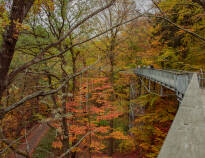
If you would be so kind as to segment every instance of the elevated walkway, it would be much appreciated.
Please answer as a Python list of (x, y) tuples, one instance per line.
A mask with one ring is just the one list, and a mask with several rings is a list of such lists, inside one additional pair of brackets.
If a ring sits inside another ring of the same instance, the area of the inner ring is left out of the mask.
[(162, 147), (159, 155), (158, 158), (205, 158), (205, 107), (204, 90), (201, 90), (199, 87), (198, 79), (196, 74), (194, 74), (192, 79), (188, 87), (174, 120), (167, 136)]
[(181, 103), (179, 107), (178, 111), (172, 124), (159, 154), (157, 158), (205, 158), (205, 90), (200, 88), (200, 86), (203, 87), (203, 79), (199, 74), (191, 72), (182, 72), (162, 70), (149, 68), (140, 68), (133, 70), (136, 75), (140, 76), (157, 83), (163, 86), (176, 92), (176, 95), (181, 99)]
[(141, 68), (137, 69), (133, 69), (133, 71), (136, 75), (144, 77), (163, 86), (176, 92), (176, 95), (181, 99), (182, 99), (185, 93), (188, 86), (193, 75), (193, 73), (191, 72), (181, 72), (164, 70), (147, 68)]

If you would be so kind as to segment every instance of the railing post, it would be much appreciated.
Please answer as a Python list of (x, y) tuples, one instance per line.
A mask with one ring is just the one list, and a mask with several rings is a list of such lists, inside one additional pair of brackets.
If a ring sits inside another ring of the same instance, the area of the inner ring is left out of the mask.
[(143, 94), (146, 95), (146, 87), (145, 89), (146, 85), (146, 81), (147, 79), (145, 77), (145, 81), (143, 83)]
[(139, 96), (141, 96), (142, 90), (142, 83), (140, 79), (140, 76), (138, 81), (139, 89)]
[(163, 96), (163, 86), (160, 86), (160, 96)]
[[(192, 73), (186, 72), (181, 72), (164, 70), (147, 68), (140, 68), (135, 71), (136, 75), (137, 75), (142, 78), (141, 82), (139, 82), (139, 84), (140, 96), (143, 92), (142, 87), (143, 86), (142, 83), (146, 85), (148, 87), (147, 90), (150, 91), (151, 91), (151, 81), (155, 82), (154, 83), (153, 87), (153, 91), (157, 90), (156, 89), (156, 83), (158, 83), (163, 86), (174, 91), (176, 91), (177, 95), (182, 98), (189, 84), (190, 74), (192, 75)], [(164, 92), (162, 87), (160, 87), (160, 95), (163, 95)], [(148, 81), (143, 82), (143, 79), (144, 78), (150, 80)], [(198, 78), (201, 79), (201, 76)]]
[(151, 80), (149, 78), (149, 83), (148, 88), (149, 86), (149, 92), (151, 92)]
[(156, 82), (154, 82), (153, 85), (153, 90), (155, 93), (156, 89)]

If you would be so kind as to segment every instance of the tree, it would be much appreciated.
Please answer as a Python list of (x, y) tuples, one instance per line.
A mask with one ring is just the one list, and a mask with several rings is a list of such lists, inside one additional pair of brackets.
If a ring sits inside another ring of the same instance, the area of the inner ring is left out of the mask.
[[(87, 157), (92, 157), (91, 155), (102, 151), (106, 147), (102, 142), (107, 138), (112, 137), (116, 139), (126, 139), (122, 132), (115, 130), (109, 136), (109, 131), (111, 127), (109, 125), (109, 120), (113, 119), (118, 118), (121, 113), (110, 103), (108, 99), (113, 91), (111, 86), (107, 78), (100, 78), (96, 76), (91, 78), (87, 77), (80, 81), (81, 83), (80, 91), (76, 95), (74, 101), (67, 102), (68, 111), (72, 112), (72, 116), (66, 121), (69, 125), (70, 131), (70, 135), (69, 139), (71, 144), (78, 142), (81, 137), (87, 133), (92, 131), (94, 132), (77, 147), (71, 152), (75, 153), (77, 151), (86, 155), (88, 151)], [(57, 139), (52, 145), (56, 148), (62, 148), (63, 144), (59, 141), (62, 136), (63, 135), (59, 135)], [(60, 121), (59, 124), (56, 124), (56, 127), (61, 131)]]
[[(100, 28), (111, 28), (115, 25), (119, 23), (122, 23), (127, 20), (131, 17), (134, 11), (135, 3), (132, 1), (126, 1), (122, 0), (117, 3), (112, 7), (108, 9), (108, 11), (103, 12), (98, 18), (99, 23), (98, 24)], [(119, 37), (118, 37), (123, 28), (120, 25), (119, 27), (111, 29), (108, 33), (105, 34), (104, 39), (99, 43), (104, 45), (102, 51), (104, 52), (106, 56), (106, 60), (108, 60), (109, 69), (108, 73), (104, 71), (109, 78), (111, 82), (113, 89), (115, 86), (115, 78), (116, 72), (115, 68), (116, 64), (116, 59), (119, 53), (118, 52), (117, 48), (120, 44), (120, 40)], [(111, 137), (110, 142), (110, 155), (112, 155), (114, 151), (114, 141)], [(110, 123), (111, 128), (112, 128), (110, 132), (113, 133), (114, 123), (112, 119)], [(113, 101), (115, 100), (115, 96), (113, 91), (113, 94), (110, 99)], [(99, 2), (103, 4), (103, 0)]]
[[(196, 63), (200, 63), (200, 68), (202, 63), (200, 60), (202, 56), (200, 52), (200, 47), (197, 43), (203, 43), (203, 41), (198, 40), (193, 36), (182, 29), (178, 29), (175, 25), (171, 24), (169, 21), (156, 18), (154, 23), (153, 40), (155, 43), (153, 43), (153, 47), (157, 48), (157, 46), (160, 50), (161, 59), (158, 60), (161, 62), (163, 68), (172, 68), (177, 69), (175, 68), (184, 69), (199, 69)], [(179, 1), (165, 1), (161, 2), (158, 6), (162, 10), (166, 10), (166, 17), (171, 21), (177, 25), (187, 29), (199, 35), (199, 36), (203, 34), (204, 30), (204, 18), (200, 16), (203, 12), (202, 8), (198, 7), (190, 1), (185, 1), (181, 0)], [(193, 57), (194, 52), (197, 48), (194, 46), (198, 46), (198, 53), (196, 52), (200, 58)], [(160, 42), (158, 43), (155, 42), (157, 40)]]
[(19, 31), (16, 25), (18, 24), (21, 25), (26, 17), (34, 2), (34, 0), (15, 0), (17, 1), (13, 1), (12, 6), (9, 17), (10, 23), (7, 27), (6, 25), (5, 31), (2, 36), (1, 48), (0, 55), (0, 73), (2, 77), (1, 76), (0, 83), (0, 101), (2, 98), (3, 92), (4, 92), (6, 88), (9, 81), (8, 80), (8, 73), (12, 59), (14, 54), (14, 50), (18, 39), (19, 33)]
[[(68, 33), (63, 30), (67, 27), (64, 27), (65, 15), (69, 15), (66, 11), (66, 6), (71, 5), (71, 6), (76, 4), (65, 0), (59, 1), (32, 1), (25, 0), (21, 1), (14, 1), (8, 2), (8, 6), (11, 5), (11, 9), (5, 5), (1, 5), (2, 9), (8, 11), (8, 14), (10, 22), (5, 26), (2, 37), (0, 56), (0, 72), (2, 76), (0, 83), (0, 101), (4, 97), (8, 97), (4, 93), (6, 89), (7, 89), (12, 85), (19, 74), (25, 71), (32, 71), (30, 73), (42, 74), (42, 76), (48, 76), (48, 80), (47, 84), (43, 83), (43, 87), (49, 85), (47, 92), (43, 89), (39, 89), (36, 91), (31, 91), (32, 93), (27, 96), (23, 96), (20, 101), (16, 101), (11, 105), (6, 106), (1, 104), (1, 119), (3, 119), (6, 114), (17, 108), (24, 103), (29, 100), (43, 96), (51, 95), (55, 105), (56, 102), (54, 94), (62, 89), (62, 93), (67, 93), (67, 84), (69, 80), (73, 78), (76, 74), (69, 76), (64, 72), (63, 67), (65, 67), (64, 58), (64, 54), (71, 49), (74, 45), (76, 46), (87, 41), (88, 39), (84, 41), (69, 45), (69, 48), (62, 48), (63, 41), (65, 41), (71, 34), (75, 30), (80, 26), (91, 18), (105, 9), (109, 8), (116, 1), (114, 0), (110, 1), (106, 6), (101, 6), (92, 12), (92, 9), (84, 10), (86, 11), (84, 15), (80, 14), (78, 20), (80, 21), (75, 21), (74, 25), (70, 27)], [(58, 61), (59, 56), (62, 60), (62, 66), (61, 66), (63, 73), (62, 79), (59, 80), (64, 82), (55, 90), (52, 81), (52, 77), (59, 79), (53, 72), (49, 72), (45, 66), (50, 66), (52, 62)], [(23, 57), (21, 56), (26, 56), (26, 60), (21, 63), (17, 63), (16, 65), (12, 63), (15, 59)], [(62, 19), (55, 21), (58, 14), (55, 9), (56, 6), (60, 6), (61, 15)], [(42, 16), (48, 15), (48, 19), (42, 19)], [(67, 97), (65, 96), (63, 104), (65, 108), (65, 101)], [(54, 55), (54, 51), (58, 51), (58, 55)], [(24, 27), (29, 24), (30, 28)], [(50, 25), (43, 25), (44, 22)], [(66, 136), (68, 133), (66, 130), (65, 132)], [(41, 35), (43, 31), (45, 34)], [(42, 60), (45, 62), (41, 64)], [(44, 80), (43, 77), (40, 81)], [(25, 77), (27, 74), (25, 72)], [(39, 67), (37, 65), (38, 63)]]
[(191, 0), (196, 3), (197, 3), (202, 6), (205, 11), (205, 1), (203, 0)]
[[(10, 64), (13, 58), (14, 52), (14, 48), (16, 44), (17, 40), (15, 37), (11, 37), (11, 35), (13, 35), (15, 31), (14, 32), (15, 27), (14, 22), (11, 22), (9, 26), (6, 26), (11, 29), (8, 33), (11, 33), (10, 38), (9, 36), (5, 39), (3, 40), (2, 45), (2, 50), (6, 51), (10, 50), (10, 56), (6, 59), (8, 60), (4, 60), (5, 56), (6, 53), (2, 53), (1, 58), (1, 64), (2, 62), (1, 70), (4, 77), (1, 80), (1, 95), (2, 95), (4, 91), (19, 72), (21, 72), (26, 69), (33, 65), (43, 61), (46, 61), (57, 56), (52, 56), (52, 55), (46, 58), (43, 58), (45, 54), (50, 49), (56, 46), (66, 39), (73, 31), (86, 21), (105, 9), (111, 6), (114, 2), (114, 0), (109, 3), (109, 4), (98, 9), (90, 14), (88, 12), (88, 15), (82, 18), (82, 20), (78, 22), (64, 35), (58, 40), (57, 41), (48, 43), (34, 58), (15, 69), (8, 75)], [(27, 14), (33, 3), (26, 1), (18, 2), (20, 1), (15, 1), (12, 5), (13, 11), (11, 8), (11, 15), (10, 20), (15, 20), (14, 17), (17, 20), (18, 17), (12, 14), (19, 15), (15, 13), (19, 13), (20, 18), (21, 17), (20, 21), (20, 25), (23, 21), (23, 20)], [(13, 39), (13, 47), (11, 50), (10, 49), (6, 49), (6, 46), (8, 46), (8, 42), (6, 45), (6, 40), (11, 39), (9, 38)], [(3, 109), (5, 110), (1, 110), (2, 115), (8, 112), (8, 108), (7, 110)], [(29, 6), (29, 8), (24, 12), (21, 7), (24, 7)], [(13, 8), (18, 8), (17, 11)], [(7, 34), (8, 31), (7, 31), (3, 34)], [(66, 52), (60, 52), (63, 54)]]

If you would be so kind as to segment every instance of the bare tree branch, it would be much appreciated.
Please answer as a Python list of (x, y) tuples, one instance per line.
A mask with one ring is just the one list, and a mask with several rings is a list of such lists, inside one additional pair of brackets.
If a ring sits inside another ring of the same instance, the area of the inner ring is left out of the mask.
[(171, 21), (171, 20), (166, 17), (162, 16), (158, 16), (148, 15), (150, 17), (154, 17), (165, 20), (180, 30), (186, 31), (185, 32), (190, 34), (198, 39), (199, 39), (204, 42), (205, 42), (205, 38), (196, 33), (195, 33), (184, 28)]
[(91, 18), (99, 13), (113, 5), (116, 1), (117, 0), (110, 0), (112, 1), (105, 6), (98, 9), (89, 15), (85, 17), (82, 21), (78, 22), (75, 26), (72, 27), (66, 35), (59, 39), (60, 40), (47, 46), (44, 51), (46, 51), (52, 47), (54, 47), (61, 43), (63, 41), (77, 28)]
[(73, 149), (79, 145), (85, 138), (96, 131), (96, 130), (92, 131), (89, 132), (85, 135), (73, 146), (64, 153), (60, 155), (62, 156), (58, 157), (58, 158), (62, 158), (72, 151), (72, 149)]
[(104, 34), (120, 26), (131, 22), (138, 19), (138, 18), (143, 16), (144, 15), (140, 15), (138, 16), (137, 16), (133, 18), (122, 23), (116, 25), (108, 29), (103, 32), (96, 35), (90, 38), (80, 42), (76, 43), (72, 45), (68, 48), (58, 54), (48, 57), (44, 58), (42, 58), (34, 57), (36, 58), (30, 61), (31, 62), (26, 63), (9, 74), (8, 78), (9, 82), (8, 81), (7, 86), (11, 83), (15, 76), (22, 71), (31, 66), (39, 63), (45, 61), (52, 59), (56, 57), (59, 57), (64, 54), (72, 48), (85, 43), (90, 41), (98, 37), (99, 37)]
[(87, 16), (81, 21), (79, 22), (74, 26), (70, 29), (68, 33), (57, 41), (57, 42), (49, 44), (46, 48), (41, 51), (36, 57), (29, 62), (24, 64), (24, 65), (21, 66), (11, 72), (8, 76), (8, 80), (9, 80), (7, 84), (6, 83), (7, 87), (9, 85), (11, 80), (20, 72), (24, 70), (30, 66), (37, 63), (41, 62), (43, 60), (41, 60), (44, 53), (49, 49), (56, 46), (66, 39), (74, 30), (91, 18), (99, 13), (113, 5), (116, 1), (117, 0), (111, 0), (111, 2), (103, 7), (100, 8), (95, 11)]
[(48, 91), (42, 91), (44, 90), (38, 91), (32, 94), (25, 97), (19, 101), (3, 109), (0, 109), (0, 119), (2, 119), (4, 115), (11, 111), (11, 110), (15, 109), (21, 105), (25, 102), (39, 96), (43, 96), (44, 97), (49, 95), (54, 94), (60, 91), (72, 78), (78, 76), (87, 71), (93, 68), (94, 68), (95, 64), (96, 66), (102, 58), (100, 58), (97, 62), (92, 65), (89, 66), (85, 68), (81, 71), (71, 75), (67, 76), (61, 86), (60, 85), (57, 89)]
[(173, 22), (166, 16), (165, 12), (163, 12), (161, 8), (159, 6), (155, 0), (152, 0), (153, 4), (157, 7), (160, 12), (161, 12), (162, 16), (154, 15), (149, 13), (145, 14), (145, 16), (150, 17), (155, 17), (161, 19), (162, 19), (168, 22), (180, 30), (182, 30), (187, 33), (190, 34), (198, 39), (199, 39), (204, 42), (205, 42), (205, 38), (196, 33), (193, 32), (189, 30), (184, 28)]
[(6, 140), (4, 135), (2, 129), (0, 129), (0, 135), (3, 139), (1, 140), (7, 145), (8, 145), (9, 148), (16, 153), (23, 156), (27, 158), (32, 158), (28, 155), (30, 154), (27, 154), (27, 153), (20, 150), (17, 150), (14, 146), (13, 148), (12, 142), (10, 142)]

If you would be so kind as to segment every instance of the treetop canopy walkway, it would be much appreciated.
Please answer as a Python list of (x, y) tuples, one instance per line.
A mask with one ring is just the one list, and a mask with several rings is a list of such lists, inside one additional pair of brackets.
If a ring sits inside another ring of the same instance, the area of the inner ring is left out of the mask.
[(205, 158), (205, 95), (203, 87), (203, 79), (199, 73), (162, 70), (150, 68), (140, 68), (132, 70), (136, 75), (147, 79), (157, 83), (176, 92), (177, 96), (182, 99), (177, 113), (162, 147), (158, 158)]
[[(147, 79), (157, 83), (163, 86), (176, 92), (176, 95), (181, 99), (182, 99), (186, 91), (194, 73), (195, 72), (180, 71), (156, 69), (150, 68), (137, 68), (139, 69), (135, 69), (131, 70), (138, 76), (141, 76), (146, 78)], [(198, 78), (200, 83), (202, 83), (203, 79), (201, 76), (201, 74), (198, 74)], [(203, 85), (204, 84), (200, 84), (202, 88)]]

